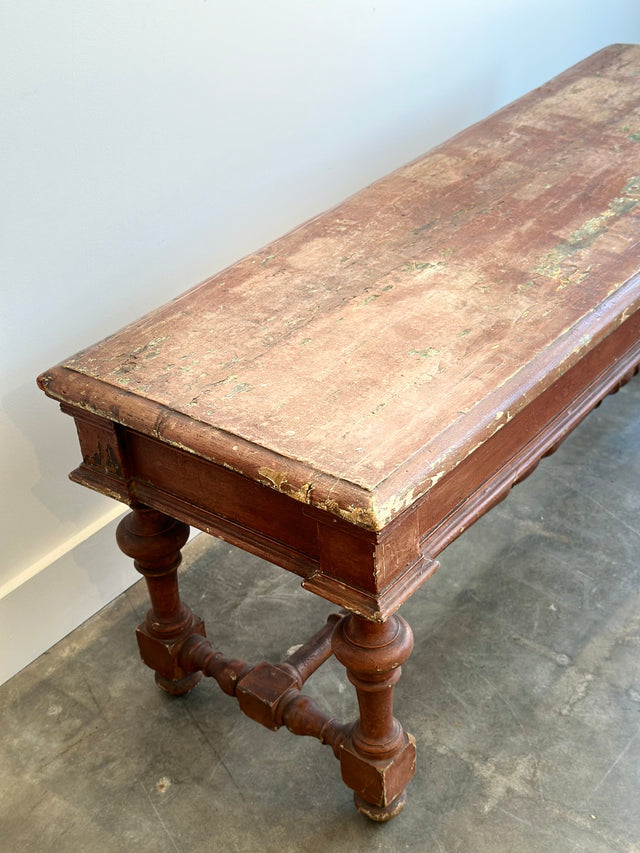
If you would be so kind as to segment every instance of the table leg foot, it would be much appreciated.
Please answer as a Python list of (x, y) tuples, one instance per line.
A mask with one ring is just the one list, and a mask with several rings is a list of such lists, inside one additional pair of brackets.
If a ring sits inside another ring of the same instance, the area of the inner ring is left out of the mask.
[(354, 792), (354, 802), (358, 811), (375, 822), (385, 822), (390, 820), (399, 814), (405, 806), (407, 797), (405, 790), (398, 797), (386, 806), (376, 806), (367, 802)]
[(415, 741), (393, 716), (393, 689), (400, 676), (402, 663), (407, 659), (412, 649), (413, 641), (411, 630), (405, 620), (395, 615), (383, 623), (375, 623), (351, 613), (337, 625), (333, 637), (333, 650), (336, 658), (346, 666), (350, 681), (355, 685), (361, 715), (351, 729), (350, 736), (341, 746), (340, 755), (342, 778), (346, 785), (354, 790), (356, 808), (375, 821), (388, 821), (401, 811), (406, 799), (405, 788), (415, 772)]
[(179, 696), (186, 695), (194, 689), (202, 679), (202, 672), (192, 673), (181, 679), (175, 680), (169, 680), (156, 671), (155, 678), (156, 684), (165, 692), (175, 696)]
[(189, 526), (145, 506), (136, 506), (120, 523), (117, 530), (118, 545), (123, 552), (133, 558), (136, 569), (145, 577), (152, 606), (136, 632), (141, 656), (144, 662), (156, 672), (156, 681), (163, 690), (174, 695), (184, 695), (194, 688), (202, 676), (202, 672), (190, 672), (183, 669), (179, 662), (180, 650), (186, 639), (194, 634), (205, 635), (204, 623), (179, 598), (177, 571), (181, 561), (181, 549), (189, 536)]

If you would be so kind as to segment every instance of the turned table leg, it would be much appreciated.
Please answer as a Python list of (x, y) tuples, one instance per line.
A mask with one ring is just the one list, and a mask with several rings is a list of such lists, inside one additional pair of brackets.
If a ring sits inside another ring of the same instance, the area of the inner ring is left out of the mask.
[(410, 655), (413, 644), (412, 632), (405, 620), (395, 614), (383, 623), (375, 623), (351, 613), (337, 625), (333, 637), (333, 650), (336, 658), (347, 667), (348, 676), (356, 689), (361, 716), (351, 730), (350, 737), (342, 746), (340, 756), (342, 776), (346, 785), (354, 790), (354, 798), (357, 809), (374, 820), (385, 821), (395, 816), (403, 807), (406, 799), (405, 788), (415, 771), (415, 742), (413, 737), (405, 733), (400, 724), (393, 716), (392, 701), (394, 687), (400, 676), (400, 666)]
[(156, 681), (161, 688), (174, 695), (182, 695), (193, 689), (202, 677), (202, 672), (186, 672), (179, 664), (180, 649), (187, 638), (195, 634), (205, 635), (203, 622), (180, 599), (176, 572), (182, 560), (180, 550), (186, 542), (189, 534), (189, 526), (145, 506), (136, 506), (120, 523), (117, 530), (117, 542), (122, 552), (133, 558), (136, 569), (145, 577), (152, 605), (144, 621), (137, 629), (137, 640), (143, 661), (156, 672)]

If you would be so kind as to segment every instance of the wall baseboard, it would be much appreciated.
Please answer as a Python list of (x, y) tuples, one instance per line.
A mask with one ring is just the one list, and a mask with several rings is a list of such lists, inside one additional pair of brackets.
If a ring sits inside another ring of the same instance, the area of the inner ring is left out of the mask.
[(122, 506), (122, 513), (91, 533), (82, 541), (50, 562), (0, 599), (0, 684), (5, 682), (106, 605), (140, 578), (131, 560), (120, 552), (115, 543), (115, 531), (121, 515), (128, 509)]

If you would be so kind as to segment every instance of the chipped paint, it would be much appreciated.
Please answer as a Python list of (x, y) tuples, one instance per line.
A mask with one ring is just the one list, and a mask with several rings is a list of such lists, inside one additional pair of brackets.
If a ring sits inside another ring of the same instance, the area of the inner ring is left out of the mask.
[(109, 444), (103, 449), (101, 440), (97, 442), (97, 451), (83, 460), (89, 466), (102, 470), (111, 475), (121, 478), (123, 472), (118, 458), (112, 446)]
[(250, 391), (252, 387), (249, 383), (239, 383), (227, 394), (223, 397), (226, 399), (231, 399), (239, 394), (246, 393)]
[(317, 504), (319, 508), (323, 509), (348, 521), (366, 529), (377, 529), (377, 520), (375, 512), (370, 507), (357, 507), (352, 505), (345, 507), (340, 506), (338, 502), (332, 499), (327, 499)]
[(434, 347), (428, 347), (423, 350), (411, 349), (408, 354), (410, 355), (417, 355), (423, 358), (433, 358), (440, 354), (440, 350)]
[(443, 261), (414, 261), (404, 264), (401, 268), (401, 272), (418, 272), (433, 271), (445, 267), (446, 263)]
[(569, 284), (581, 284), (587, 276), (590, 268), (568, 267), (567, 262), (579, 253), (590, 248), (594, 242), (604, 235), (610, 222), (634, 210), (640, 202), (640, 177), (635, 176), (628, 180), (622, 191), (622, 195), (613, 199), (605, 210), (587, 220), (564, 240), (542, 258), (533, 271), (538, 274), (550, 278), (561, 279), (558, 290), (563, 289)]
[(373, 294), (363, 299), (358, 305), (362, 306), (371, 302), (377, 299), (378, 298), (378, 294)]
[(257, 472), (272, 484), (278, 491), (282, 491), (282, 487), (287, 481), (287, 474), (267, 467), (260, 467)]
[(431, 489), (446, 475), (447, 471), (441, 471), (431, 476), (428, 480), (428, 488)]
[(412, 489), (401, 494), (395, 496), (380, 506), (375, 514), (378, 528), (380, 526), (383, 519), (388, 519), (393, 517), (401, 512), (413, 503), (415, 496), (415, 490)]
[(82, 483), (108, 497), (120, 502), (128, 503), (127, 497), (110, 488), (108, 485), (101, 483), (99, 488), (90, 482), (86, 483)]
[[(626, 139), (640, 128), (640, 91), (628, 72), (640, 63), (640, 47), (613, 48), (569, 75), (581, 90), (569, 96), (565, 77), (461, 134), (444, 145), (237, 264), (68, 361), (41, 382), (51, 396), (156, 438), (358, 524), (374, 530), (426, 492), (486, 439), (497, 409), (515, 416), (544, 390), (550, 378), (570, 367), (639, 306), (637, 224), (640, 196), (636, 146)], [(276, 481), (258, 473), (265, 465)], [(621, 134), (621, 115), (630, 130)], [(594, 77), (594, 61), (604, 76)]]
[(259, 475), (267, 480), (271, 487), (293, 499), (303, 503), (310, 504), (313, 487), (313, 483), (305, 483), (297, 489), (288, 483), (287, 474), (268, 467), (261, 467), (258, 471)]
[(346, 520), (365, 528), (372, 529), (376, 529), (376, 518), (374, 513), (370, 508), (357, 507), (351, 505), (346, 508), (339, 508), (339, 515)]

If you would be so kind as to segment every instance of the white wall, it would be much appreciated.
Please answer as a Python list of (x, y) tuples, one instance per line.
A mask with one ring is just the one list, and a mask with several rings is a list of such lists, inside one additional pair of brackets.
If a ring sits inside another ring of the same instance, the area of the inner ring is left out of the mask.
[(136, 577), (111, 540), (117, 505), (67, 481), (66, 475), (79, 461), (73, 423), (34, 387), (37, 373), (334, 203), (608, 43), (640, 40), (640, 4), (633, 0), (448, 0), (447, 4), (413, 0), (79, 0), (0, 0), (2, 87), (3, 248), (1, 357), (2, 549), (0, 560), (0, 681), (7, 678), (106, 603)]

